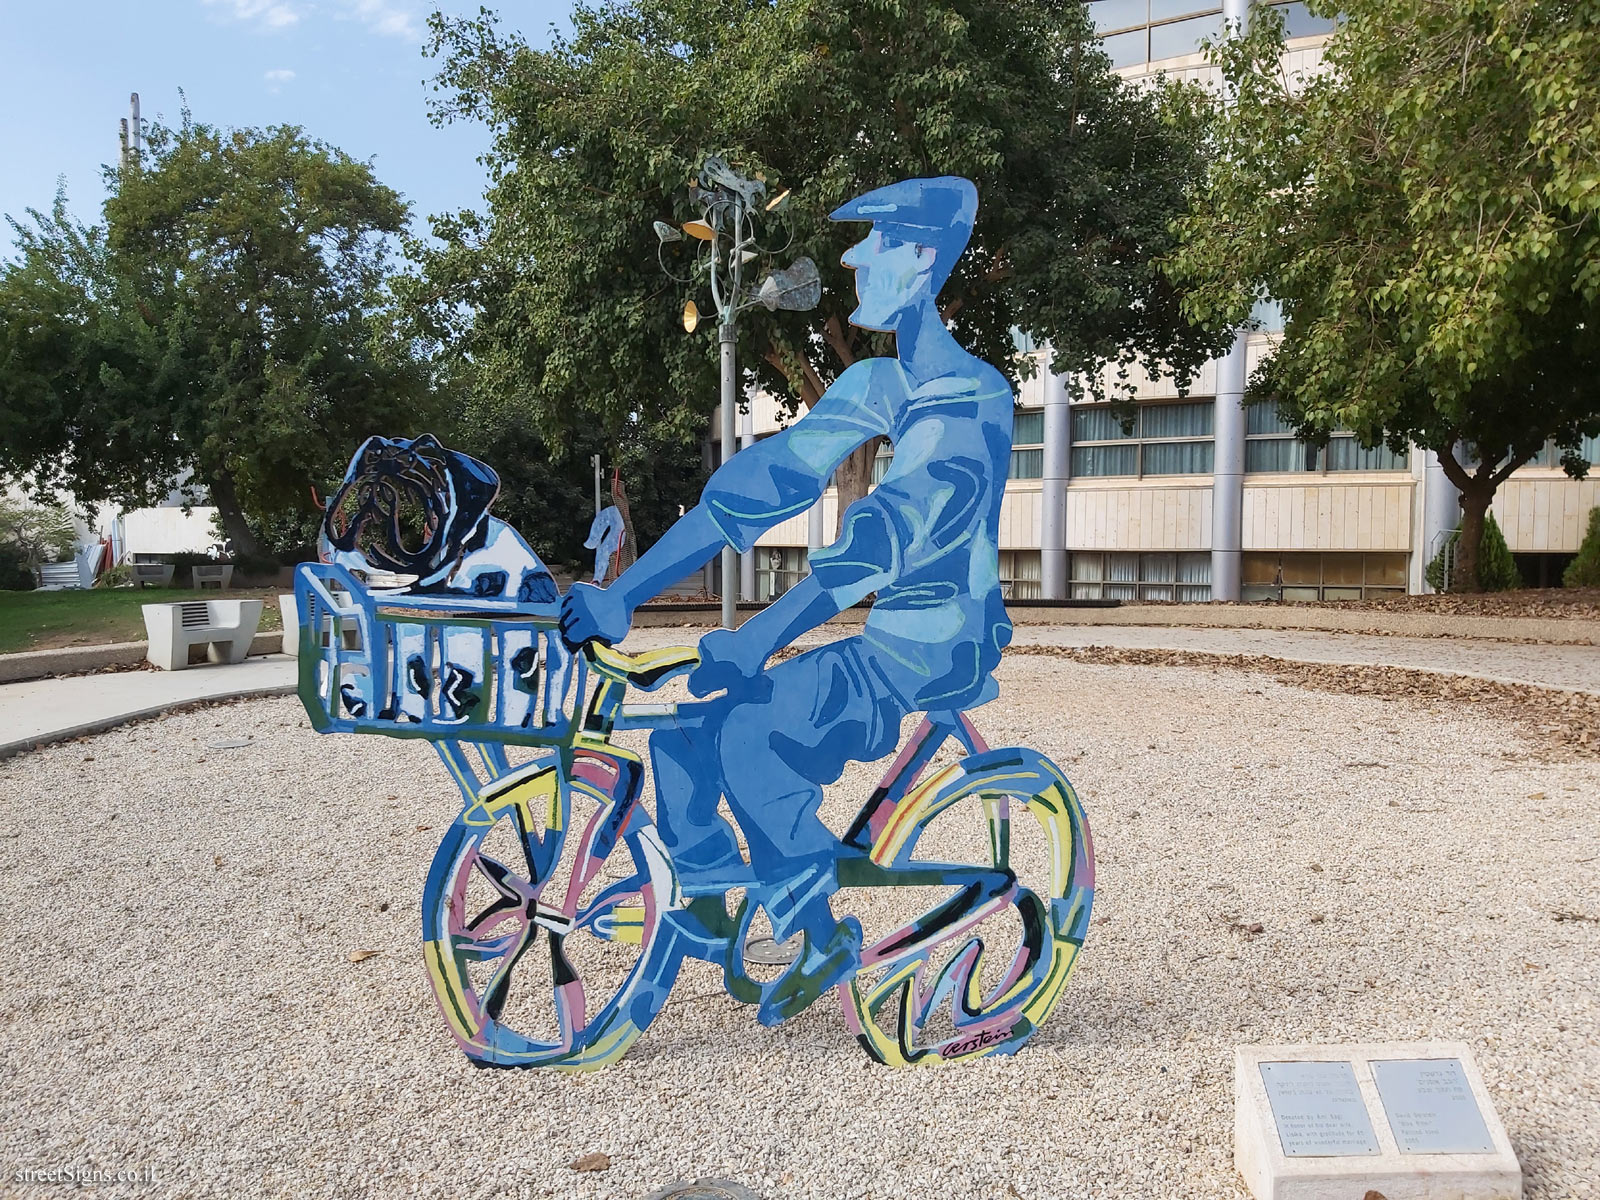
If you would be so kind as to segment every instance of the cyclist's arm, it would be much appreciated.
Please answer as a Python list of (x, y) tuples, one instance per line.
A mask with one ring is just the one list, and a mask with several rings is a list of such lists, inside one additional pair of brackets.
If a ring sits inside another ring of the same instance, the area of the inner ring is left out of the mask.
[(711, 475), (699, 502), (611, 585), (630, 611), (704, 564), (723, 544), (747, 552), (762, 532), (793, 516), (803, 513), (818, 501), (837, 467), (856, 447), (890, 431), (883, 405), (875, 394), (873, 360), (866, 360), (843, 373), (812, 409), (793, 426), (738, 453)]
[(748, 675), (760, 670), (769, 655), (801, 634), (819, 626), (895, 578), (900, 569), (907, 535), (893, 501), (888, 501), (876, 491), (851, 505), (845, 512), (842, 535), (834, 544), (810, 553), (811, 571), (801, 582), (738, 628), (736, 637), (741, 646), (737, 657)]

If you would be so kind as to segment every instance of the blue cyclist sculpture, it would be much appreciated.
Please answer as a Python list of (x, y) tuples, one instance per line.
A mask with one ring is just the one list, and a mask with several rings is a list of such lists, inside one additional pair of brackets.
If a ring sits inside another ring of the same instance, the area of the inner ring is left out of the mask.
[[(556, 608), (523, 598), (545, 570), (517, 535), (479, 510), (454, 561), (479, 572), (468, 589), (453, 586), (448, 554), (427, 557), (428, 580), (377, 593), (359, 581), (361, 535), (330, 524), (334, 563), (302, 573), (302, 696), (320, 728), (365, 729), (387, 712), (389, 733), (434, 739), (463, 790), (466, 807), (435, 861), (423, 907), (430, 971), (448, 1022), (476, 1061), (590, 1067), (618, 1058), (659, 1009), (685, 955), (720, 963), (730, 991), (774, 1025), (836, 987), (860, 1043), (881, 1062), (945, 1061), (1017, 1049), (1056, 1004), (1081, 945), (1093, 892), (1092, 852), (1080, 804), (1057, 768), (1034, 750), (989, 750), (965, 713), (997, 695), (993, 673), (1012, 634), (998, 578), (998, 527), (1010, 452), (1013, 395), (1002, 373), (962, 350), (945, 325), (935, 300), (972, 234), (978, 193), (965, 178), (907, 179), (858, 197), (831, 215), (871, 227), (842, 260), (855, 271), (857, 326), (895, 334), (897, 356), (857, 362), (792, 427), (741, 452), (712, 475), (698, 504), (609, 586), (575, 584)], [(638, 607), (730, 545), (746, 552), (764, 530), (817, 504), (837, 467), (856, 448), (881, 435), (895, 450), (887, 476), (843, 514), (838, 541), (812, 553), (805, 579), (739, 628), (708, 633), (694, 650), (619, 653)], [(543, 1037), (515, 1027), (508, 1015), (511, 974), (542, 928), (549, 935), (554, 1027)], [(942, 887), (939, 903), (879, 935), (834, 910), (840, 888)], [(824, 791), (852, 761), (874, 761), (901, 750), (848, 831), (838, 836), (817, 815)], [(753, 980), (739, 953), (756, 912), (764, 912), (778, 942), (800, 935), (799, 957), (774, 979)], [(870, 596), (873, 605), (861, 631), (769, 666), (776, 650)], [(990, 849), (982, 862), (950, 862), (940, 828), (956, 812), (977, 822)], [(632, 949), (622, 985), (586, 986), (579, 945)], [(640, 800), (644, 764), (609, 739), (622, 728), (647, 728), (656, 799), (653, 821)], [(667, 707), (624, 705), (623, 695), (684, 674), (695, 700)], [(1013, 861), (1013, 810), (1032, 815), (1044, 835), (1031, 862)], [(489, 831), (502, 824), (515, 831), (521, 866), (488, 853)], [(518, 563), (520, 583), (472, 558), (491, 541)], [(476, 498), (489, 468), (467, 459), (461, 488)], [(525, 766), (507, 759), (506, 744), (551, 747)], [(518, 594), (510, 606), (545, 622), (509, 622), (491, 599)], [(362, 624), (362, 653), (340, 648), (339, 625)], [(940, 771), (924, 770), (950, 740), (966, 754)], [(995, 949), (995, 918), (1018, 917), (1005, 950)], [(382, 535), (400, 537), (392, 503), (377, 506)], [(460, 522), (446, 501), (428, 530)], [(596, 810), (581, 831), (573, 809), (581, 800)], [(724, 897), (743, 887), (746, 899), (730, 914)], [(744, 839), (718, 814), (724, 798)], [(907, 715), (926, 714), (902, 745)], [(346, 488), (361, 488), (360, 454)], [(485, 905), (469, 894), (487, 879)]]

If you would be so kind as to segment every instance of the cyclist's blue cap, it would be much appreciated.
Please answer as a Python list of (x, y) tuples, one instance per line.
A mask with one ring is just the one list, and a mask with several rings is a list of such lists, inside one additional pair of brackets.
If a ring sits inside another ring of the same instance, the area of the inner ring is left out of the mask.
[(904, 180), (875, 189), (844, 204), (829, 214), (832, 221), (867, 221), (906, 240), (938, 248), (962, 249), (972, 231), (978, 204), (977, 188), (971, 181), (961, 177), (947, 176)]

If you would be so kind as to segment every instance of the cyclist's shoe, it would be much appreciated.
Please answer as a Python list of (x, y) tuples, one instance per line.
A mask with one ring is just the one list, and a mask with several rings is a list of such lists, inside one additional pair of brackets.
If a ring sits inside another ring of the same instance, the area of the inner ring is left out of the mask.
[(767, 1026), (774, 1026), (796, 1015), (827, 991), (852, 978), (858, 968), (864, 938), (861, 923), (853, 916), (838, 922), (824, 945), (817, 949), (809, 931), (805, 934), (804, 948), (800, 957), (764, 994), (757, 1015), (758, 1022)]

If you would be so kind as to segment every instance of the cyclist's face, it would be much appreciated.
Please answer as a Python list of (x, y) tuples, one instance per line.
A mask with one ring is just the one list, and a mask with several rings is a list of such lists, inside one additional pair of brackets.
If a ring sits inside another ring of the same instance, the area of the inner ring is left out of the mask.
[(858, 307), (849, 319), (853, 324), (865, 328), (886, 331), (894, 330), (907, 310), (932, 299), (931, 276), (936, 256), (935, 249), (902, 238), (874, 227), (864, 240), (846, 252), (840, 261), (854, 270)]

